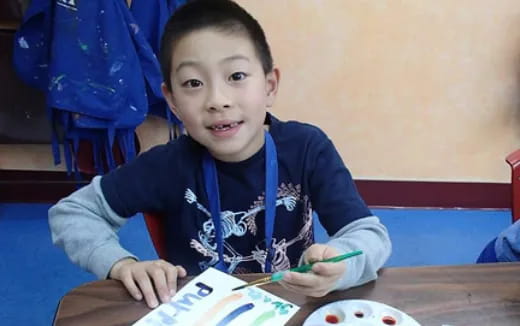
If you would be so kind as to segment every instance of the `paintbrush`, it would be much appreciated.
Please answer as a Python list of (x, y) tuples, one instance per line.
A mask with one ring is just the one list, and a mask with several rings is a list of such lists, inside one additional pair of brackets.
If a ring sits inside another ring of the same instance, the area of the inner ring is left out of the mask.
[(252, 286), (258, 286), (274, 282), (277, 282), (282, 280), (285, 273), (288, 272), (294, 272), (305, 273), (311, 271), (314, 264), (319, 263), (339, 262), (351, 257), (353, 257), (362, 254), (362, 250), (358, 250), (352, 252), (330, 258), (319, 261), (314, 262), (296, 267), (285, 271), (276, 272), (267, 277), (261, 278), (256, 280), (232, 289), (232, 291), (240, 290), (241, 289)]

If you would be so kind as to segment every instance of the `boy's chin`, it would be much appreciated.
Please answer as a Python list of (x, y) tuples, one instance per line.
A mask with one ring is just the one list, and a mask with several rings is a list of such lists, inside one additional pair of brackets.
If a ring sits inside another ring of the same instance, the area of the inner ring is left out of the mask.
[(238, 150), (232, 150), (234, 149), (227, 147), (229, 148), (223, 149), (209, 149), (209, 151), (213, 157), (221, 161), (228, 162), (237, 162), (247, 159), (244, 156), (242, 151)]
[(257, 141), (251, 140), (247, 141), (244, 136), (235, 135), (234, 138), (223, 141), (210, 141), (207, 143), (202, 145), (207, 148), (213, 157), (221, 161), (230, 162), (237, 162), (245, 160), (257, 153), (263, 147), (263, 129), (260, 135), (261, 139)]
[(228, 162), (238, 162), (243, 161), (249, 158), (254, 155), (258, 151), (254, 151), (250, 148), (245, 148), (245, 145), (241, 143), (229, 143), (227, 144), (219, 144), (220, 146), (213, 147), (209, 148), (207, 147), (212, 156), (217, 159), (221, 161)]

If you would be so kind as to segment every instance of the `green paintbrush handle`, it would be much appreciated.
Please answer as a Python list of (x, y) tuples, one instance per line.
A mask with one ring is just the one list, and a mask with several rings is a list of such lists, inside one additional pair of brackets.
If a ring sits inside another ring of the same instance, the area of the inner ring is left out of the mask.
[[(358, 250), (352, 252), (337, 256), (319, 261), (314, 262), (296, 267), (288, 270), (291, 272), (295, 272), (304, 273), (309, 272), (314, 264), (324, 262), (324, 263), (331, 262), (339, 262), (351, 257), (353, 257), (362, 254), (362, 250)], [(271, 277), (271, 281), (276, 282), (282, 280), (284, 275), (287, 271), (282, 271), (280, 272), (273, 273)]]

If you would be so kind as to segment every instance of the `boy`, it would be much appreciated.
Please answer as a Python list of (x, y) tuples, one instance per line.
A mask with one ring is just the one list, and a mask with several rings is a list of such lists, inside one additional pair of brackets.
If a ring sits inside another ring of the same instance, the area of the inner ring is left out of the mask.
[[(215, 267), (230, 273), (269, 272), (288, 269), (304, 262), (320, 260), (358, 249), (365, 253), (342, 263), (315, 264), (311, 274), (287, 273), (281, 284), (288, 289), (312, 296), (322, 296), (336, 289), (343, 289), (373, 280), (391, 252), (391, 245), (386, 228), (371, 213), (359, 195), (349, 173), (331, 142), (321, 130), (313, 126), (296, 122), (281, 122), (266, 111), (273, 106), (279, 83), (279, 70), (273, 66), (270, 50), (261, 27), (245, 10), (230, 0), (199, 0), (190, 2), (176, 11), (166, 26), (162, 41), (160, 57), (164, 78), (163, 93), (171, 109), (183, 123), (188, 134), (168, 144), (155, 147), (128, 164), (102, 177), (96, 176), (90, 184), (62, 200), (48, 211), (54, 243), (63, 247), (73, 262), (103, 278), (120, 279), (134, 298), (140, 300), (144, 297), (150, 307), (156, 307), (159, 300), (166, 302), (176, 292), (176, 278), (199, 273), (207, 267)], [(160, 212), (166, 218), (168, 261), (140, 261), (120, 246), (115, 231), (137, 212)], [(331, 239), (325, 244), (313, 244), (312, 211), (317, 212)]]

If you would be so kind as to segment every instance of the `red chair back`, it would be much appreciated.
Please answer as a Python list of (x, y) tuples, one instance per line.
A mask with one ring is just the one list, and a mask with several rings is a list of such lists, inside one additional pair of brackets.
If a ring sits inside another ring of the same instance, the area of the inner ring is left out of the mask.
[(160, 259), (167, 260), (166, 239), (165, 229), (164, 224), (164, 219), (161, 214), (153, 213), (143, 213), (144, 217), (151, 239), (155, 249)]
[(512, 209), (511, 208), (512, 215), (512, 219), (513, 223), (519, 219), (520, 219), (520, 150), (516, 150), (508, 155), (506, 158), (506, 162), (511, 166), (511, 175)]

